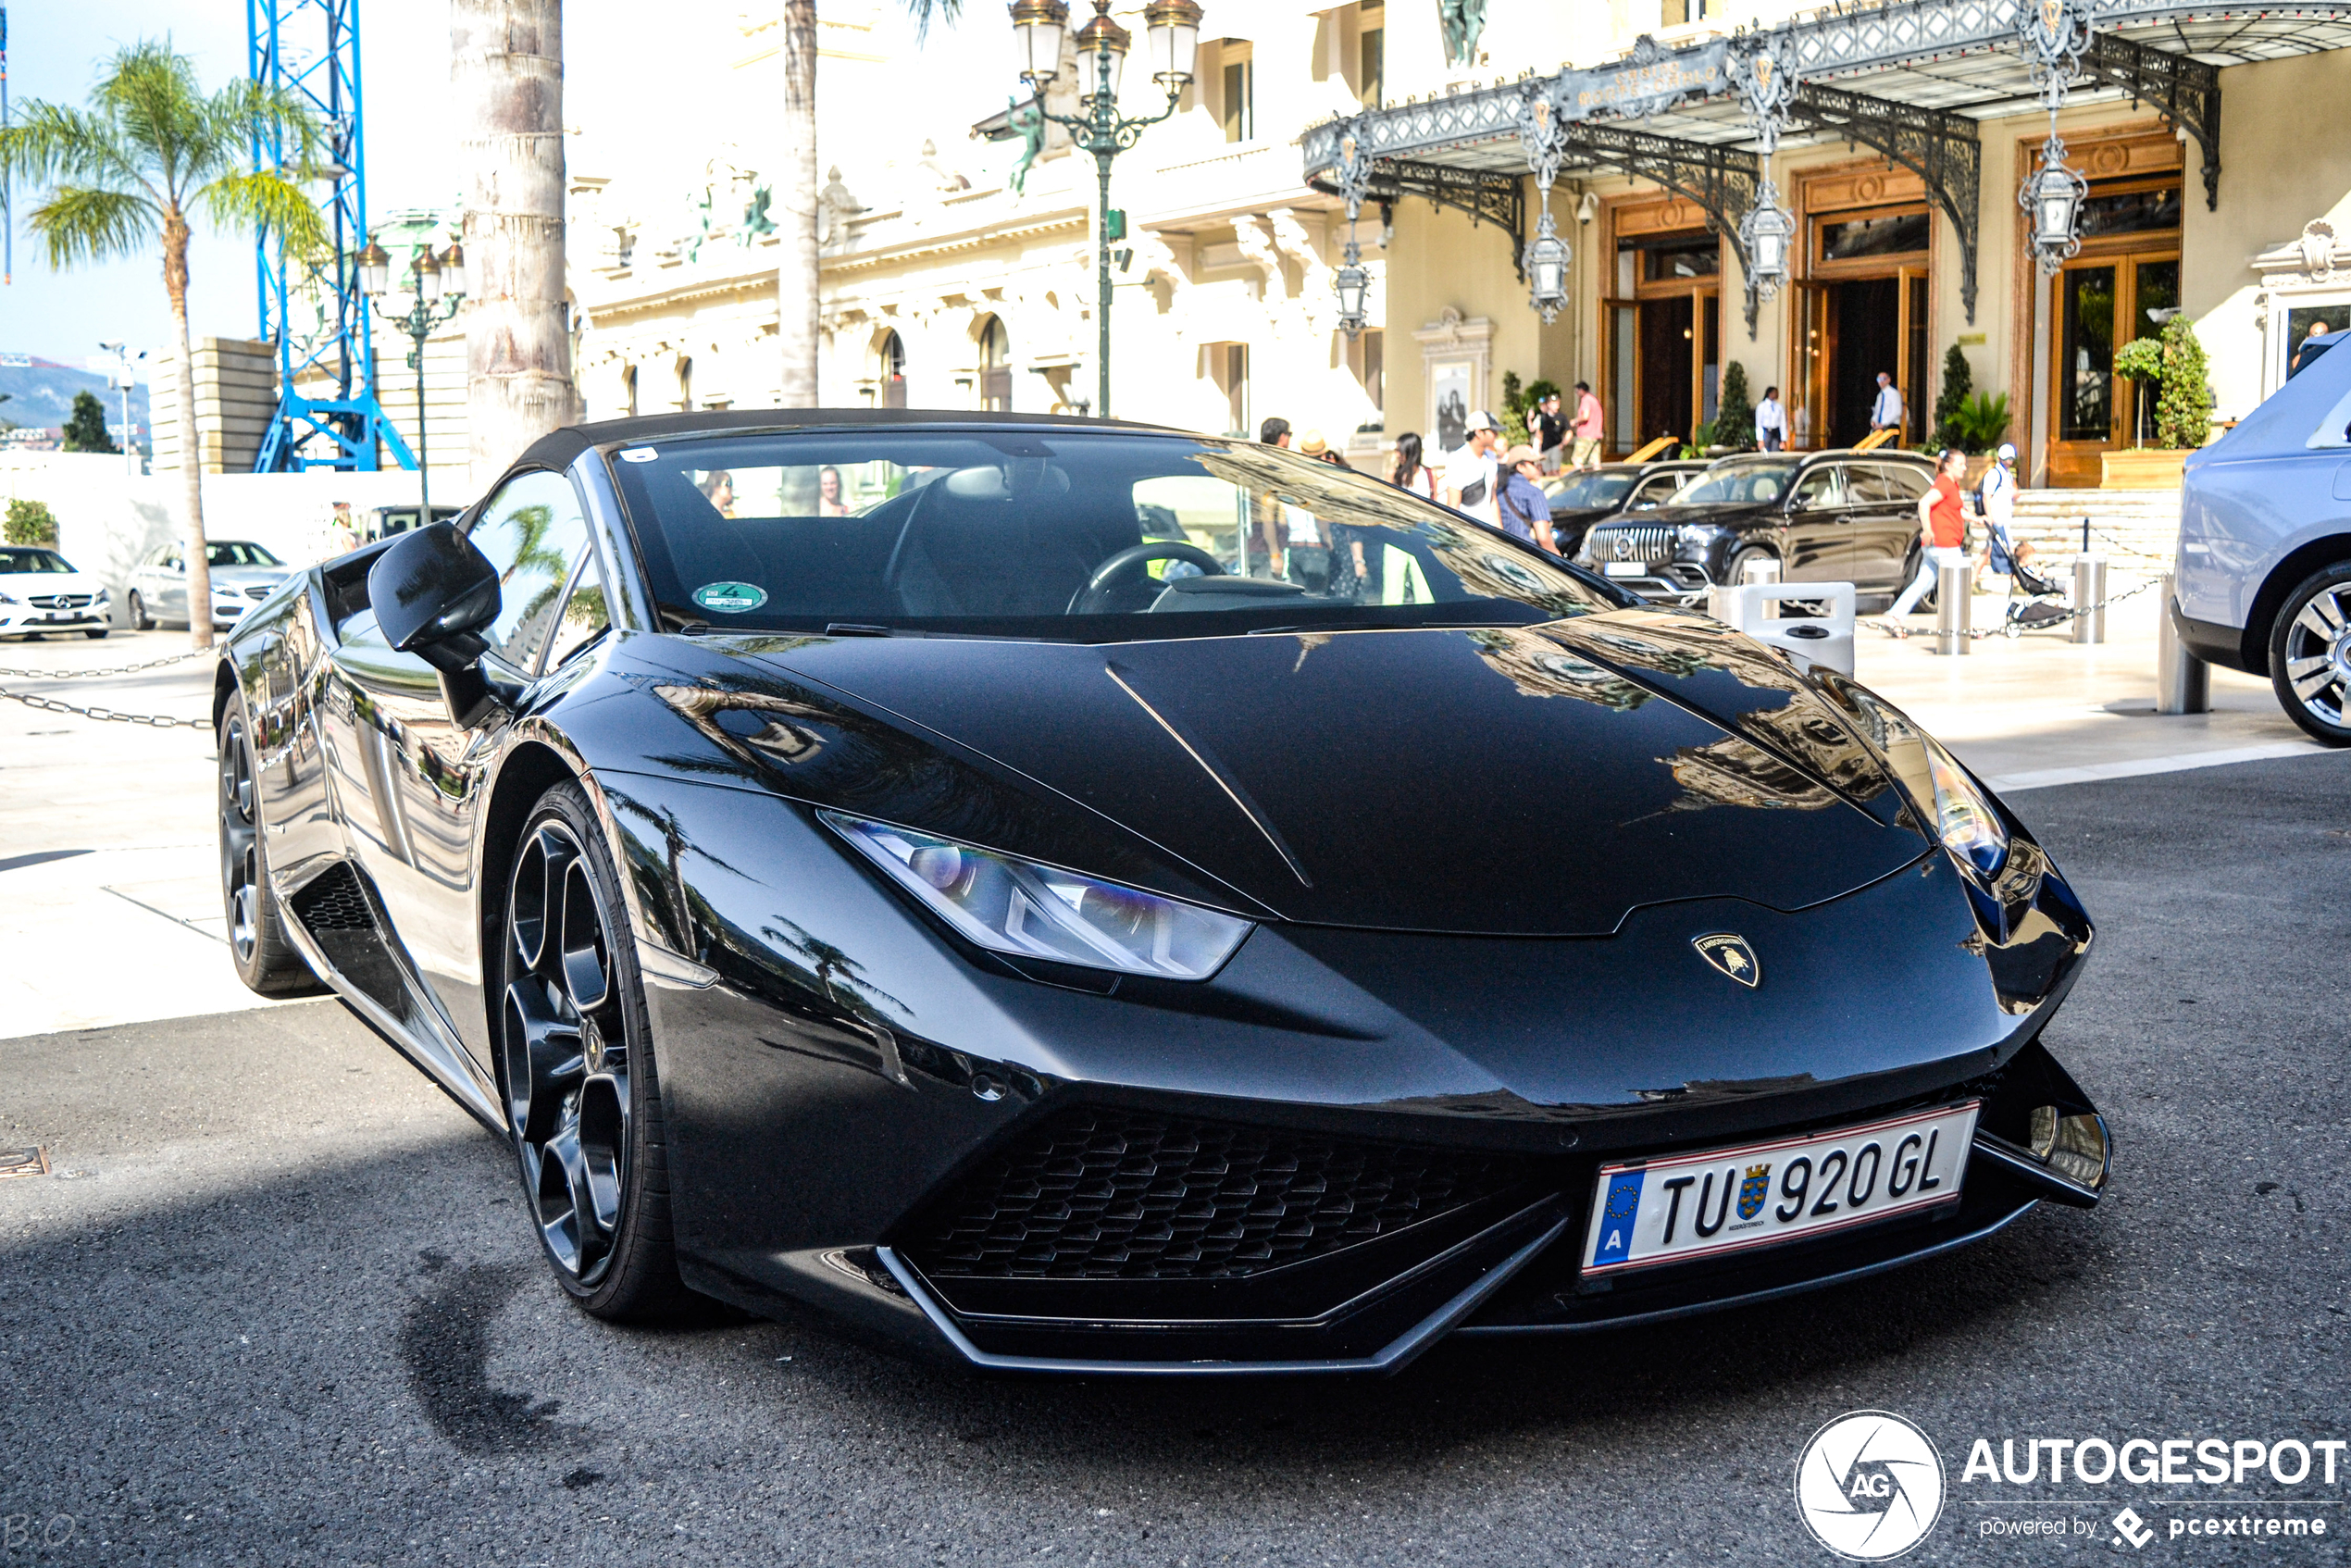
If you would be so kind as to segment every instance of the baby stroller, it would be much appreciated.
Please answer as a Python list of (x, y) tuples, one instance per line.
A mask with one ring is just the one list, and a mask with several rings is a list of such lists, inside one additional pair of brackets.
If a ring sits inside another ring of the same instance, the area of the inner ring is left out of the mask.
[(2065, 622), (2073, 612), (2066, 593), (2055, 582), (2017, 558), (2004, 529), (1996, 524), (1989, 526), (1986, 566), (1989, 570), (2007, 574), (2010, 588), (2005, 608), (2005, 620), (2021, 630), (2041, 630)]

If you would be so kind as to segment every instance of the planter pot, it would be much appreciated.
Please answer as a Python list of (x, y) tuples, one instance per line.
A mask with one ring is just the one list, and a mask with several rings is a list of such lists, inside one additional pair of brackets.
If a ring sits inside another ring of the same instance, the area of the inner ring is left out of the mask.
[(2102, 454), (2101, 488), (2118, 490), (2163, 491), (2182, 488), (2186, 449), (2140, 449), (2111, 450)]

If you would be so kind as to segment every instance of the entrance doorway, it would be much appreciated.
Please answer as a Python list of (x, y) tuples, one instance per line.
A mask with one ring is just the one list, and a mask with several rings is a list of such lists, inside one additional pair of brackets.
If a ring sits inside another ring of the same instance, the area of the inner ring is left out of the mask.
[(2102, 256), (2085, 243), (2084, 255), (2070, 261), (2052, 280), (2050, 393), (2049, 484), (2060, 488), (2096, 488), (2103, 482), (2103, 453), (2153, 438), (2153, 399), (2139, 383), (2113, 374), (2114, 353), (2126, 342), (2158, 334), (2179, 303), (2180, 265), (2176, 248), (2155, 253), (2111, 249)]
[(1701, 229), (1626, 236), (1631, 224), (1620, 218), (1614, 299), (1607, 303), (1605, 384), (1612, 393), (1609, 445), (1618, 455), (1663, 436), (1684, 442), (1696, 442), (1717, 411), (1721, 349), (1719, 238)]
[[(1927, 282), (1934, 226), (1922, 202), (1808, 214), (1808, 275), (1799, 291), (1789, 416), (1792, 446), (1812, 449), (1852, 446), (1868, 437), (1878, 394), (1877, 377), (1884, 372), (1901, 392), (1904, 414), (1900, 441), (1907, 445), (1923, 440), (1933, 402), (1929, 382), (1930, 305)], [(1884, 191), (1885, 180), (1845, 176), (1813, 184), (1807, 198), (1822, 204), (1868, 198)]]

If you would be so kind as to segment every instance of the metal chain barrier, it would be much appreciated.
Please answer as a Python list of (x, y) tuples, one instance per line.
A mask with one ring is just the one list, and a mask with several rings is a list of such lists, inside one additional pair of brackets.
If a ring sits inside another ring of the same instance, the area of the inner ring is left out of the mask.
[(129, 714), (96, 706), (87, 707), (34, 695), (0, 690), (0, 700), (8, 700), (40, 710), (75, 715), (94, 720), (118, 722), (160, 728), (185, 728), (210, 732), (212, 726), (208, 720), (178, 718), (161, 716)]
[(2004, 618), (2003, 624), (1994, 627), (1967, 628), (1959, 632), (1947, 632), (1939, 628), (1913, 629), (1888, 618), (1877, 617), (1857, 621), (1857, 628), (1865, 626), (1881, 630), (1897, 639), (1915, 637), (1939, 639), (1959, 636), (1974, 641), (1999, 636), (2013, 640), (2029, 630), (2046, 631), (2158, 587), (2163, 579), (2159, 576), (2111, 595), (2097, 604), (2060, 612), (2058, 616), (2030, 628), (2016, 620)]
[(218, 649), (191, 651), (132, 666), (93, 670), (44, 670), (0, 668), (0, 677), (54, 679), (91, 678), (137, 673), (178, 664), (200, 657), (218, 657)]

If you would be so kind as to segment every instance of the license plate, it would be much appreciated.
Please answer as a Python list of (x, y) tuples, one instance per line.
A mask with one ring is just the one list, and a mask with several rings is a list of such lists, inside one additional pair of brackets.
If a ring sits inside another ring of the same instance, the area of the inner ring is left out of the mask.
[(1630, 578), (1648, 575), (1649, 568), (1646, 563), (1636, 562), (1612, 561), (1602, 564), (1603, 576), (1613, 578)]
[(1754, 1248), (1828, 1232), (1958, 1200), (1981, 1101), (1843, 1129), (1642, 1163), (1604, 1165), (1598, 1175), (1584, 1274), (1600, 1274)]

